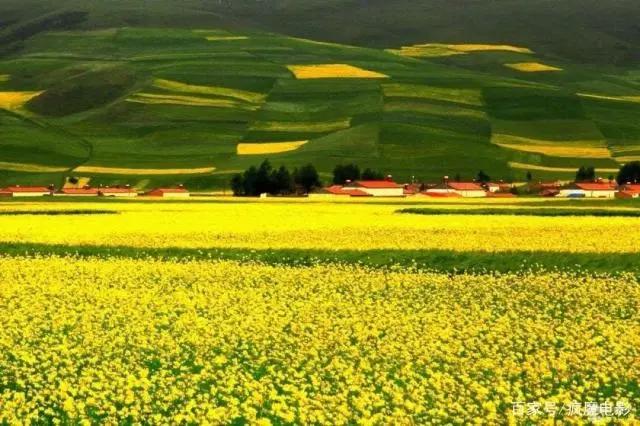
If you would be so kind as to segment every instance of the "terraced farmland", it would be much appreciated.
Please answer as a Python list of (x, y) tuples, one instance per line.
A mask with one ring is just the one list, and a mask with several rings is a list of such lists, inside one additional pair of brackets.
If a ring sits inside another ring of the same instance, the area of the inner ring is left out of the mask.
[(433, 44), (385, 50), (326, 43), (252, 31), (116, 28), (93, 31), (44, 32), (27, 40), (22, 50), (0, 60), (0, 164), (0, 183), (29, 182), (44, 184), (63, 182), (66, 177), (93, 178), (101, 183), (131, 183), (139, 188), (181, 182), (203, 190), (227, 186), (231, 174), (269, 157), (273, 163), (294, 167), (311, 162), (326, 176), (337, 163), (353, 162), (394, 174), (398, 180), (418, 179), (435, 180), (445, 174), (473, 177), (481, 168), (497, 179), (522, 180), (528, 170), (537, 178), (569, 178), (580, 165), (593, 165), (603, 174), (619, 168), (619, 164), (640, 157), (640, 83), (629, 69), (612, 69), (604, 76), (601, 70), (545, 58), (527, 46), (477, 43)]

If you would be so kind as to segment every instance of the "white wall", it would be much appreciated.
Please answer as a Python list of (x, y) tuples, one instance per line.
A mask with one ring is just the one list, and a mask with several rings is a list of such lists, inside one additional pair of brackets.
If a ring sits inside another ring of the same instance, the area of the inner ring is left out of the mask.
[(389, 197), (393, 197), (404, 196), (404, 190), (402, 187), (398, 188), (369, 188), (359, 187), (355, 188), (374, 196)]
[(32, 197), (45, 196), (50, 194), (50, 192), (15, 192), (11, 195), (14, 197)]

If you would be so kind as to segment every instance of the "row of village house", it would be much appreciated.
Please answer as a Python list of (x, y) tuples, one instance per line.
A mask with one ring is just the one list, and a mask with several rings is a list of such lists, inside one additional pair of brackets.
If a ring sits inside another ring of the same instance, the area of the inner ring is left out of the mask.
[[(372, 197), (405, 197), (409, 196), (441, 198), (446, 197), (463, 197), (468, 198), (491, 197), (510, 197), (514, 196), (511, 191), (514, 185), (502, 182), (498, 183), (454, 182), (445, 177), (440, 184), (427, 185), (421, 184), (398, 184), (389, 177), (385, 180), (348, 182), (344, 185), (334, 185), (324, 189), (320, 195), (331, 196)], [(577, 182), (567, 185), (556, 182), (528, 184), (529, 193), (550, 197), (581, 198), (640, 198), (640, 184), (630, 183), (620, 186), (614, 181), (607, 181), (599, 180), (595, 182)]]
[[(349, 182), (343, 185), (333, 185), (309, 195), (315, 197), (339, 196), (356, 197), (430, 197), (436, 198), (453, 197), (475, 198), (484, 197), (511, 197), (512, 184), (504, 183), (452, 182), (446, 176), (440, 184), (397, 184), (390, 176), (383, 180), (365, 180)], [(94, 196), (127, 198), (141, 196), (171, 198), (190, 198), (190, 192), (181, 185), (173, 188), (157, 188), (147, 192), (140, 193), (129, 186), (68, 188), (56, 190), (53, 185), (48, 187), (15, 185), (0, 189), (0, 197), (64, 196), (87, 197)], [(618, 186), (616, 182), (599, 180), (595, 182), (578, 182), (566, 185), (556, 182), (529, 184), (529, 193), (552, 197), (579, 198), (640, 198), (640, 184), (632, 183)]]
[(190, 196), (189, 191), (181, 185), (174, 188), (157, 188), (147, 192), (140, 193), (129, 186), (124, 186), (102, 187), (94, 188), (87, 186), (80, 188), (62, 188), (57, 191), (53, 185), (47, 187), (41, 186), (24, 186), (17, 185), (0, 188), (0, 197), (22, 197), (45, 196), (61, 196), (84, 197), (109, 197), (130, 198), (140, 196), (171, 198), (185, 198)]

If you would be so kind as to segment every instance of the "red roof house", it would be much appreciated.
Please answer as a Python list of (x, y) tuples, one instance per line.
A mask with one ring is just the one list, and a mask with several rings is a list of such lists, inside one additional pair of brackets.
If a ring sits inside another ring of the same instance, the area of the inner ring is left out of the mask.
[(190, 197), (190, 194), (188, 190), (181, 186), (176, 188), (157, 188), (150, 191), (145, 194), (147, 196), (157, 197), (172, 198), (183, 198)]
[(0, 193), (2, 196), (17, 197), (28, 197), (50, 195), (52, 194), (54, 190), (52, 186), (48, 187), (40, 186), (24, 186), (16, 185), (0, 189)]
[(636, 192), (640, 193), (640, 184), (634, 183), (635, 184), (628, 183), (623, 185), (619, 188), (621, 192), (622, 191), (631, 192)]
[(404, 197), (404, 186), (393, 181), (390, 176), (384, 180), (362, 180), (349, 183), (346, 183), (342, 190), (349, 191), (354, 191), (363, 192), (371, 196), (394, 197)]
[(636, 198), (640, 198), (640, 184), (635, 184), (627, 183), (619, 187), (619, 191), (616, 193), (616, 197), (623, 199)]
[(446, 180), (433, 188), (429, 188), (426, 192), (427, 195), (447, 193), (455, 193), (463, 197), (486, 197), (487, 192), (485, 190), (480, 184), (473, 182), (453, 182)]
[(575, 197), (598, 198), (614, 198), (617, 191), (617, 185), (615, 182), (603, 181), (599, 181), (595, 182), (576, 182), (560, 190), (559, 196), (564, 197)]
[(99, 192), (97, 188), (83, 187), (85, 188), (63, 188), (53, 195), (60, 196), (98, 196)]
[(97, 193), (101, 196), (112, 197), (135, 197), (138, 195), (136, 191), (129, 187), (106, 187), (104, 188), (99, 188)]

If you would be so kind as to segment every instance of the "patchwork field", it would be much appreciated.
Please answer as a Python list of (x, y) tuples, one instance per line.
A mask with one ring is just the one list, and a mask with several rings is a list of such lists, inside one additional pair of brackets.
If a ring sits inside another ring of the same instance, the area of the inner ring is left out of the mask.
[(290, 65), (288, 67), (297, 79), (311, 79), (334, 78), (387, 78), (388, 76), (383, 74), (346, 64), (322, 64), (318, 65)]
[(0, 304), (9, 314), (0, 318), (1, 422), (187, 422), (276, 424), (305, 423), (468, 423), (478, 418), (497, 423), (558, 421), (579, 423), (588, 418), (580, 412), (532, 413), (515, 410), (519, 403), (537, 402), (567, 406), (584, 400), (619, 407), (605, 419), (635, 422), (640, 404), (637, 382), (639, 283), (638, 255), (637, 208), (627, 202), (589, 202), (505, 200), (420, 203), (420, 214), (399, 214), (411, 202), (232, 201), (221, 199), (186, 203), (133, 201), (71, 202), (14, 201), (0, 203)]
[(515, 63), (505, 64), (506, 67), (514, 69), (518, 71), (527, 72), (555, 72), (562, 71), (562, 69), (557, 67), (535, 62), (523, 62), (519, 63)]
[[(0, 183), (62, 184), (67, 177), (94, 178), (101, 184), (129, 183), (141, 190), (180, 182), (194, 189), (212, 190), (227, 187), (232, 174), (268, 158), (275, 164), (292, 168), (311, 163), (326, 177), (337, 164), (352, 162), (391, 174), (400, 182), (413, 178), (430, 181), (457, 174), (470, 180), (481, 168), (494, 179), (522, 181), (528, 171), (538, 179), (569, 179), (580, 166), (595, 166), (599, 174), (619, 167), (621, 163), (640, 157), (640, 113), (635, 102), (640, 90), (632, 70), (588, 68), (556, 58), (549, 60), (544, 53), (521, 44), (423, 43), (412, 48), (431, 53), (416, 55), (254, 32), (128, 27), (89, 31), (44, 31), (26, 40), (21, 51), (0, 60), (0, 119)], [(545, 70), (548, 63), (563, 72), (521, 72)], [(517, 64), (520, 70), (508, 68), (504, 64)]]

